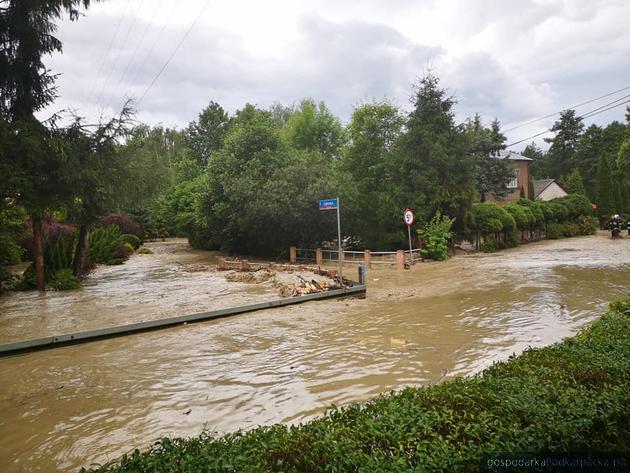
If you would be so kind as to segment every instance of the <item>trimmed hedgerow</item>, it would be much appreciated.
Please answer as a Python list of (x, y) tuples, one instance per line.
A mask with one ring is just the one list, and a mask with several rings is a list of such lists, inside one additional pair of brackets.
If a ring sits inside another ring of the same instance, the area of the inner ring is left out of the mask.
[(630, 341), (630, 296), (623, 301), (613, 304), (610, 311), (581, 334), (542, 349), (528, 349), (522, 355), (494, 365), (479, 375), (427, 387), (411, 388), (381, 396), (367, 403), (355, 403), (343, 408), (334, 407), (319, 419), (296, 426), (275, 425), (218, 437), (206, 433), (191, 439), (161, 439), (146, 452), (135, 451), (115, 462), (90, 471), (109, 472), (228, 472), (409, 471), (479, 471), (481, 454), (488, 452), (564, 453), (569, 452), (626, 452), (630, 450)]

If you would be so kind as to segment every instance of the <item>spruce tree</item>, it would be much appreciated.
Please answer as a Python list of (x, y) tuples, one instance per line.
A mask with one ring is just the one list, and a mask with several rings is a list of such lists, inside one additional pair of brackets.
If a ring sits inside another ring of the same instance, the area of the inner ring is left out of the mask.
[(67, 12), (73, 21), (79, 17), (81, 7), (87, 8), (91, 0), (7, 0), (0, 9), (0, 117), (10, 129), (9, 153), (0, 157), (7, 162), (0, 163), (0, 169), (10, 169), (0, 180), (0, 198), (13, 198), (27, 209), (32, 220), (34, 247), (34, 261), (38, 290), (45, 290), (42, 224), (44, 213), (54, 205), (59, 195), (69, 191), (57, 178), (59, 167), (62, 161), (59, 155), (59, 143), (53, 132), (35, 117), (35, 113), (52, 103), (56, 96), (54, 85), (56, 76), (49, 73), (42, 61), (43, 56), (62, 51), (62, 43), (53, 35), (56, 30), (55, 20), (59, 20)]
[(612, 178), (608, 159), (603, 155), (598, 162), (597, 177), (597, 213), (601, 218), (605, 218), (611, 215), (613, 211), (614, 201), (614, 195), (612, 185)]

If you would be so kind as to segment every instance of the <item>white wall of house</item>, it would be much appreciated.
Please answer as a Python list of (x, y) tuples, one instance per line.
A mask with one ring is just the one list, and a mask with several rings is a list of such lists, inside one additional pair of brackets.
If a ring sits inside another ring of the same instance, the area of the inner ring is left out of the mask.
[(536, 200), (549, 201), (555, 198), (560, 197), (566, 196), (567, 194), (557, 183), (553, 182), (536, 197)]

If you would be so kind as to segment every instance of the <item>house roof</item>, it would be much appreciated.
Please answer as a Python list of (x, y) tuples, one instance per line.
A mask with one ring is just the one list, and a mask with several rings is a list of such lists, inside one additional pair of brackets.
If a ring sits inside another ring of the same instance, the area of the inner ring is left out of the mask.
[(553, 179), (543, 179), (541, 180), (532, 180), (532, 182), (534, 190), (534, 198), (536, 198), (546, 189), (556, 181)]
[(518, 161), (533, 161), (533, 160), (517, 153), (510, 151), (508, 151), (502, 150), (498, 152), (498, 155), (490, 155), (493, 157), (497, 159), (504, 159)]

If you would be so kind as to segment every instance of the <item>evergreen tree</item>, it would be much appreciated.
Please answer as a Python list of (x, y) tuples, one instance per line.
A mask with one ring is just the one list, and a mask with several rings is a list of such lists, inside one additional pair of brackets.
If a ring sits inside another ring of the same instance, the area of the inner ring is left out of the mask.
[(42, 224), (44, 213), (59, 199), (59, 194), (69, 192), (56, 177), (62, 162), (59, 152), (60, 146), (54, 132), (46, 127), (35, 117), (35, 113), (52, 103), (56, 95), (54, 86), (55, 76), (50, 74), (41, 60), (46, 55), (61, 51), (62, 43), (54, 35), (56, 28), (55, 22), (67, 12), (73, 21), (79, 17), (81, 7), (87, 8), (91, 0), (8, 0), (0, 9), (0, 117), (11, 130), (9, 152), (2, 158), (8, 160), (0, 168), (10, 172), (0, 180), (0, 197), (15, 195), (31, 216), (34, 242), (34, 260), (38, 290), (45, 290)]
[(198, 120), (190, 123), (186, 130), (187, 141), (192, 151), (192, 155), (199, 165), (204, 167), (207, 163), (211, 153), (218, 151), (222, 147), (224, 138), (230, 123), (229, 116), (218, 103), (211, 101), (209, 105), (199, 114)]
[(597, 213), (601, 218), (605, 218), (609, 216), (613, 213), (615, 205), (611, 173), (608, 160), (604, 155), (599, 159), (597, 175)]
[(530, 172), (532, 179), (541, 179), (546, 178), (550, 175), (546, 172), (545, 159), (545, 154), (542, 149), (537, 146), (535, 142), (532, 142), (524, 148), (521, 154), (526, 157), (532, 159), (532, 162), (530, 166)]
[(514, 173), (508, 166), (505, 160), (496, 158), (505, 147), (506, 138), (500, 131), (500, 123), (495, 119), (489, 128), (484, 127), (480, 117), (477, 113), (472, 120), (468, 119), (462, 126), (463, 130), (468, 142), (469, 155), (473, 158), (476, 183), (476, 188), (482, 203), (486, 200), (487, 194), (492, 194), (495, 198), (500, 199), (506, 195), (507, 191), (506, 183), (514, 177)]
[(570, 194), (579, 194), (586, 195), (586, 193), (580, 172), (578, 169), (574, 169), (568, 176), (565, 176), (559, 180), (559, 184), (563, 187), (566, 192)]
[(575, 165), (574, 159), (576, 151), (584, 126), (582, 122), (582, 118), (576, 115), (575, 110), (567, 110), (560, 113), (560, 119), (556, 121), (551, 129), (556, 135), (552, 138), (546, 138), (545, 141), (551, 144), (546, 156), (547, 166), (547, 170), (550, 176), (557, 179), (561, 176), (568, 174)]
[(421, 219), (427, 219), (438, 210), (452, 217), (459, 217), (455, 225), (461, 224), (466, 210), (470, 205), (474, 194), (474, 173), (472, 160), (468, 155), (466, 137), (455, 125), (453, 107), (456, 101), (439, 87), (439, 79), (430, 73), (420, 80), (413, 98), (413, 108), (408, 117), (406, 131), (401, 139), (396, 178), (399, 184), (396, 197), (402, 209), (407, 206), (414, 208)]

